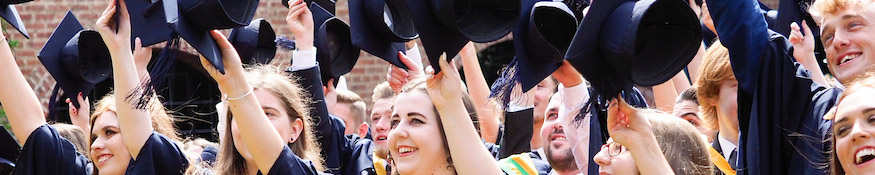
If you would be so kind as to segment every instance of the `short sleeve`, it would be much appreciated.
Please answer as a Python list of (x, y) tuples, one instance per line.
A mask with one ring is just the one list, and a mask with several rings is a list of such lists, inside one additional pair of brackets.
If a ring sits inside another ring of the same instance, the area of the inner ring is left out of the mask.
[(311, 161), (302, 159), (293, 153), (288, 146), (284, 146), (283, 150), (267, 174), (270, 175), (292, 175), (290, 174), (299, 175), (307, 175), (318, 174), (318, 170), (315, 169), (315, 167)]
[(179, 174), (183, 174), (188, 165), (188, 160), (178, 145), (174, 141), (159, 133), (153, 131), (153, 132), (140, 151), (138, 155), (137, 159), (132, 159), (126, 170), (126, 174), (131, 175), (145, 175), (162, 174), (166, 175)]
[(31, 133), (21, 151), (15, 168), (12, 174), (21, 175), (48, 175), (63, 174), (82, 175), (91, 174), (91, 164), (89, 159), (85, 156), (78, 153), (74, 145), (67, 140), (60, 136), (56, 129), (47, 124), (39, 127)]

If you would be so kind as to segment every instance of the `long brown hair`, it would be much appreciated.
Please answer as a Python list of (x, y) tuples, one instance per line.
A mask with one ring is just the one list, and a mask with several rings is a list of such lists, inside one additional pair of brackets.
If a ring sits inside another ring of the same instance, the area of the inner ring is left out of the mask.
[[(179, 141), (179, 137), (176, 129), (174, 126), (174, 119), (169, 115), (167, 113), (163, 106), (158, 99), (155, 97), (148, 102), (150, 103), (147, 108), (150, 114), (153, 130), (159, 133), (174, 141)], [(95, 120), (105, 112), (110, 112), (117, 113), (117, 104), (113, 93), (109, 93), (96, 103), (94, 112), (90, 118), (90, 124), (93, 128)], [(89, 138), (89, 146), (93, 140)], [(86, 131), (87, 133), (91, 133), (91, 131)]]
[(708, 144), (703, 137), (693, 125), (686, 121), (677, 117), (674, 117), (668, 114), (653, 110), (642, 110), (642, 114), (650, 116), (647, 118), (652, 125), (652, 130), (657, 140), (662, 151), (673, 171), (679, 175), (708, 175), (713, 174), (713, 167), (710, 161), (710, 155), (707, 150)]
[[(832, 110), (825, 115), (831, 115), (832, 122), (835, 122), (836, 118), (837, 108), (845, 98), (860, 90), (869, 88), (870, 89), (875, 89), (875, 72), (870, 71), (860, 75), (851, 81), (842, 94), (839, 99), (833, 110)], [(843, 168), (835, 150), (836, 148), (836, 137), (833, 131), (830, 135), (831, 146), (830, 155), (831, 174), (837, 175), (841, 175), (846, 174)]]
[[(302, 158), (313, 162), (318, 171), (325, 171), (323, 160), (320, 153), (321, 148), (319, 144), (316, 140), (314, 126), (313, 124), (314, 120), (309, 111), (308, 105), (311, 101), (299, 84), (295, 83), (291, 77), (284, 75), (279, 67), (266, 65), (260, 65), (247, 68), (245, 76), (250, 85), (255, 89), (267, 90), (281, 99), (288, 114), (289, 122), (293, 122), (297, 119), (302, 119), (303, 123), (303, 131), (293, 143), (289, 143), (288, 145), (294, 154)], [(230, 133), (232, 124), (227, 124), (225, 128), (219, 128), (229, 132), (221, 140), (219, 156), (217, 158), (216, 169), (217, 174), (237, 175), (246, 173), (246, 167), (245, 160), (234, 145), (233, 135)], [(225, 120), (231, 122), (233, 118), (229, 110)]]

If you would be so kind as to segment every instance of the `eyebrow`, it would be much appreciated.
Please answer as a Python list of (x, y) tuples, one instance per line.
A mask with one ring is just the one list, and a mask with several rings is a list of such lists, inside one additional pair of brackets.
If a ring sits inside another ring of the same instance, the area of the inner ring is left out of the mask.
[(875, 111), (875, 107), (870, 107), (862, 110), (862, 114), (865, 114)]

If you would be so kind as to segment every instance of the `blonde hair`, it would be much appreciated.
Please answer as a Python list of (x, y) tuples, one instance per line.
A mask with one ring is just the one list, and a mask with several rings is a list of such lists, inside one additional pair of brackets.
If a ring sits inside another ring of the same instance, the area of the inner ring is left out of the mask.
[(821, 27), (823, 23), (823, 20), (837, 14), (839, 12), (850, 9), (861, 10), (869, 7), (873, 0), (816, 0), (811, 4), (809, 8), (809, 12), (812, 16), (816, 23)]
[(353, 120), (352, 126), (345, 126), (347, 127), (351, 127), (357, 130), (359, 129), (359, 125), (363, 122), (368, 121), (367, 117), (368, 117), (366, 109), (366, 105), (359, 95), (354, 92), (347, 90), (336, 90), (337, 98), (337, 103), (350, 104), (350, 114)]
[[(323, 160), (320, 153), (321, 149), (319, 144), (316, 140), (314, 125), (314, 117), (310, 115), (308, 104), (311, 103), (311, 99), (303, 88), (298, 84), (289, 76), (285, 75), (279, 67), (268, 65), (259, 65), (247, 68), (244, 76), (249, 84), (255, 89), (267, 90), (281, 99), (288, 114), (289, 122), (293, 122), (297, 119), (302, 119), (303, 125), (303, 130), (294, 143), (287, 144), (294, 154), (302, 158), (313, 162), (318, 171), (325, 171)], [(227, 134), (221, 139), (219, 156), (217, 158), (216, 169), (218, 174), (244, 174), (246, 170), (245, 160), (235, 148), (232, 134)], [(232, 116), (229, 110), (226, 121), (232, 121)], [(224, 129), (231, 132), (231, 124), (228, 124)]]
[(58, 133), (61, 137), (66, 139), (70, 142), (75, 146), (77, 151), (82, 155), (88, 155), (89, 151), (89, 145), (85, 145), (89, 142), (85, 139), (88, 137), (84, 131), (80, 127), (73, 125), (61, 123), (56, 123), (51, 125), (56, 129)]
[(679, 175), (708, 175), (713, 174), (713, 168), (710, 159), (710, 155), (707, 150), (708, 144), (705, 139), (692, 124), (682, 119), (663, 112), (651, 109), (644, 109), (639, 112), (647, 117), (652, 126), (652, 130), (659, 144), (660, 149), (666, 158), (673, 171)]
[[(153, 99), (149, 101), (147, 108), (150, 114), (152, 127), (154, 131), (159, 133), (174, 141), (178, 141), (179, 137), (176, 129), (174, 126), (174, 119), (169, 115), (167, 113), (160, 101), (154, 96)], [(111, 92), (102, 98), (96, 103), (94, 112), (91, 116), (90, 121), (92, 128), (97, 118), (106, 112), (110, 112), (117, 113), (117, 104), (114, 96), (115, 94)]]
[(699, 69), (700, 74), (693, 87), (697, 90), (697, 95), (700, 106), (700, 113), (704, 121), (704, 126), (710, 129), (719, 129), (718, 116), (717, 106), (709, 102), (709, 100), (717, 99), (719, 95), (720, 86), (723, 81), (730, 80), (735, 78), (730, 62), (728, 49), (722, 45), (719, 40), (713, 43), (706, 51)]

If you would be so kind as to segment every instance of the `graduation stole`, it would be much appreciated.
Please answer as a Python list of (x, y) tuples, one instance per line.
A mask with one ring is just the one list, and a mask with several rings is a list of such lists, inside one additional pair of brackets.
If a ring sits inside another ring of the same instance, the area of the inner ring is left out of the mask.
[(736, 175), (736, 171), (733, 169), (731, 167), (727, 160), (720, 154), (717, 150), (710, 146), (708, 146), (710, 155), (711, 162), (721, 171), (726, 175)]

